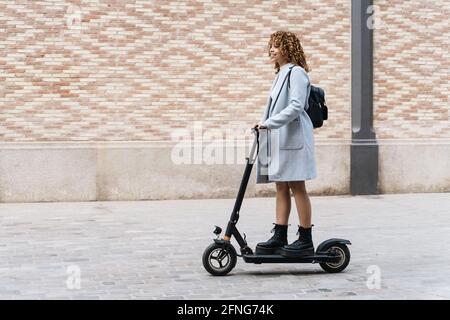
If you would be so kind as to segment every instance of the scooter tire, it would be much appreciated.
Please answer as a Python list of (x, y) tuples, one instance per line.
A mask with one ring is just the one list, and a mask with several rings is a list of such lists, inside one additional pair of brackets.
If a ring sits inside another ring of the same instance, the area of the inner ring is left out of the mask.
[(237, 255), (235, 249), (231, 245), (226, 247), (217, 243), (213, 243), (206, 248), (203, 254), (202, 260), (205, 270), (214, 276), (222, 276), (226, 275), (235, 267), (237, 260)]

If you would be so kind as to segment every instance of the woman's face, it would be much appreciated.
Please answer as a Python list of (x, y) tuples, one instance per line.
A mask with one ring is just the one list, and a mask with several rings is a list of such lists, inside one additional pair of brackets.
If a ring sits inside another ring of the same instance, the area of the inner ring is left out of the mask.
[(270, 60), (273, 64), (274, 63), (278, 62), (279, 65), (284, 65), (282, 64), (286, 63), (286, 57), (282, 55), (281, 51), (280, 51), (279, 47), (275, 47), (273, 44), (270, 50)]

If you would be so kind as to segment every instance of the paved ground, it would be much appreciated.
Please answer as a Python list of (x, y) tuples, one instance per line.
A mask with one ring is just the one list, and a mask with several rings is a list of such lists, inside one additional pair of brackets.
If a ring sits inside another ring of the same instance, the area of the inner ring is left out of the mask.
[[(9, 204), (0, 204), (0, 299), (52, 299), (56, 298), (71, 299), (272, 299), (450, 299), (450, 193), (367, 196), (342, 196), (312, 197), (315, 245), (329, 237), (343, 237), (351, 240), (352, 259), (348, 268), (341, 274), (326, 274), (318, 265), (300, 264), (250, 265), (240, 261), (228, 277), (214, 277), (205, 272), (200, 261), (204, 248), (213, 241), (213, 224), (225, 226), (234, 203), (234, 199), (162, 201)], [(274, 198), (253, 198), (244, 200), (239, 226), (252, 246), (268, 237), (273, 222)], [(297, 217), (291, 216), (290, 240), (295, 238)]]

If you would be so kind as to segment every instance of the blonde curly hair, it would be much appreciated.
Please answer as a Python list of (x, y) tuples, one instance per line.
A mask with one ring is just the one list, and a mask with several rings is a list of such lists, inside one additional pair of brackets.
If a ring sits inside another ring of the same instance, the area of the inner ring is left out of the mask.
[[(270, 50), (272, 45), (280, 49), (281, 54), (287, 56), (287, 61), (293, 63), (302, 67), (306, 72), (310, 71), (306, 61), (305, 55), (300, 41), (298, 37), (294, 33), (286, 31), (275, 31), (270, 37), (268, 44), (268, 54), (270, 58)], [(274, 67), (276, 70), (275, 74), (279, 73), (280, 67), (277, 61)]]

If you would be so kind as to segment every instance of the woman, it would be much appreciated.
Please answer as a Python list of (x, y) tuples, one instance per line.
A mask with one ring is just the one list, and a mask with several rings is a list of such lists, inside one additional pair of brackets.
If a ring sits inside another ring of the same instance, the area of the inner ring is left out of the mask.
[[(263, 183), (276, 182), (276, 222), (273, 230), (274, 234), (268, 241), (259, 243), (256, 248), (256, 254), (274, 254), (278, 253), (284, 256), (295, 257), (310, 255), (314, 253), (314, 247), (311, 234), (311, 204), (305, 186), (305, 180), (315, 179), (317, 175), (316, 171), (314, 146), (313, 125), (306, 111), (310, 92), (309, 70), (301, 44), (298, 38), (294, 33), (283, 31), (277, 31), (271, 35), (268, 45), (270, 60), (274, 65), (276, 77), (273, 82), (265, 111), (261, 121), (256, 126), (260, 129), (260, 148), (257, 165), (257, 183)], [(291, 189), (293, 193), (300, 223), (298, 231), (299, 239), (288, 245), (287, 237), (288, 221), (291, 208)]]

